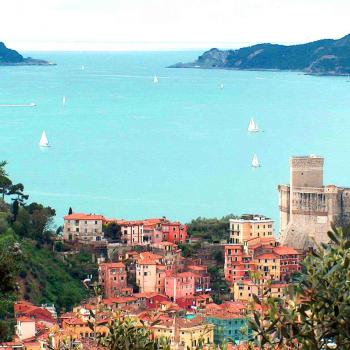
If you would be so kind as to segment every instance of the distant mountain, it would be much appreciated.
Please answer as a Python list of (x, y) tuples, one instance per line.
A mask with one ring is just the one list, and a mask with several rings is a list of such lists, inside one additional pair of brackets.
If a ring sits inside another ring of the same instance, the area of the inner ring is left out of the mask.
[(345, 75), (350, 74), (350, 34), (338, 40), (326, 39), (316, 41), (304, 44), (287, 46), (267, 43), (246, 47), (236, 50), (221, 50), (214, 48), (205, 52), (193, 62), (189, 63), (177, 63), (168, 68), (194, 68), (217, 69), (258, 70), (282, 70), (301, 71), (309, 74), (324, 75)]
[(55, 65), (52, 63), (48, 62), (44, 60), (30, 58), (30, 57), (26, 58), (24, 57), (16, 51), (11, 49), (7, 48), (3, 42), (0, 42), (0, 66), (11, 65)]

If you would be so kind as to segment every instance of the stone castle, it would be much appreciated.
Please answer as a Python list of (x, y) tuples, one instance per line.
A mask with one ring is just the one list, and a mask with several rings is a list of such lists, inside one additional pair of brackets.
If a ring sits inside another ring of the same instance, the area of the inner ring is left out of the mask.
[(297, 249), (305, 249), (318, 243), (329, 241), (327, 233), (333, 223), (337, 225), (344, 225), (350, 223), (350, 188), (346, 188), (323, 184), (323, 172), (324, 158), (312, 155), (310, 156), (291, 157), (290, 162), (290, 185), (278, 185), (279, 197), (280, 223), (280, 240), (281, 244), (291, 246)]

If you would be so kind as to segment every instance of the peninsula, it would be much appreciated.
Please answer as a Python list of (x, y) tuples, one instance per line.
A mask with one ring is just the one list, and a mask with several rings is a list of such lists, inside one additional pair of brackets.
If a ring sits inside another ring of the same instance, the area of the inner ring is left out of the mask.
[(215, 69), (257, 70), (284, 70), (305, 72), (306, 74), (323, 75), (346, 75), (350, 74), (350, 33), (339, 40), (325, 39), (303, 44), (289, 46), (267, 43), (260, 44), (235, 50), (231, 49), (227, 50), (222, 50), (215, 48), (205, 52), (193, 62), (187, 63), (177, 63), (167, 68), (192, 68)]
[(44, 66), (51, 65), (55, 65), (55, 64), (44, 60), (38, 59), (34, 59), (30, 57), (24, 57), (15, 50), (14, 50), (7, 48), (3, 42), (0, 42), (0, 66), (7, 66), (28, 65), (40, 65)]

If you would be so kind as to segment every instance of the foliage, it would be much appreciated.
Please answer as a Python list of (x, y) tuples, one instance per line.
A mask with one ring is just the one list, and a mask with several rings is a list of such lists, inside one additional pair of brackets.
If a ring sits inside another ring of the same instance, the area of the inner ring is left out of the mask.
[(220, 219), (216, 218), (207, 218), (199, 217), (193, 220), (188, 224), (187, 224), (189, 236), (194, 237), (199, 237), (210, 242), (219, 242), (223, 239), (227, 240), (229, 237), (229, 219), (236, 218), (238, 217), (230, 213), (230, 215), (225, 216)]
[(202, 246), (201, 245), (200, 243), (191, 244), (185, 243), (187, 244), (179, 244), (179, 248), (181, 249), (182, 256), (186, 257), (187, 258), (192, 257), (196, 251), (198, 249)]
[(98, 339), (100, 344), (110, 350), (128, 349), (131, 350), (170, 350), (170, 346), (168, 341), (164, 339), (157, 340), (153, 340), (151, 331), (149, 331), (143, 323), (139, 325), (133, 320), (129, 318), (115, 318), (109, 326), (109, 330), (106, 336), (101, 335)]
[(109, 223), (104, 225), (103, 224), (103, 229), (104, 235), (108, 240), (117, 242), (121, 242), (121, 226), (116, 223)]
[[(53, 252), (44, 246), (39, 250), (30, 239), (24, 239), (21, 244), (24, 256), (23, 269), (28, 272), (24, 280), (24, 284), (31, 288), (29, 293), (27, 293), (31, 301), (36, 304), (47, 303), (54, 303), (59, 309), (70, 310), (73, 306), (77, 304), (86, 296), (87, 292), (81, 282), (80, 275), (75, 275), (74, 270), (56, 258)], [(83, 272), (80, 266), (80, 272)]]
[(229, 287), (226, 280), (225, 280), (223, 268), (220, 268), (215, 266), (211, 266), (208, 268), (208, 272), (210, 275), (211, 286), (212, 292), (211, 294), (214, 302), (220, 304), (222, 303), (223, 297), (224, 296), (229, 292)]
[(256, 333), (260, 347), (264, 349), (296, 349), (315, 350), (335, 348), (345, 350), (350, 348), (350, 271), (349, 267), (350, 261), (350, 227), (340, 229), (334, 228), (328, 234), (332, 242), (330, 245), (322, 244), (315, 252), (309, 253), (303, 263), (304, 268), (299, 277), (299, 282), (292, 284), (289, 289), (287, 298), (274, 298), (268, 295), (261, 301), (255, 296), (255, 302), (263, 305), (262, 312), (254, 312), (254, 318), (250, 322), (250, 326)]
[[(19, 296), (37, 304), (44, 303), (55, 303), (58, 308), (69, 309), (74, 305), (79, 303), (86, 295), (86, 291), (81, 282), (78, 278), (82, 276), (85, 262), (72, 266), (66, 265), (58, 259), (52, 251), (51, 239), (54, 234), (53, 225), (54, 209), (35, 202), (28, 204), (24, 202), (29, 198), (24, 193), (24, 187), (21, 183), (13, 185), (5, 170), (6, 162), (0, 162), (0, 191), (3, 197), (13, 200), (12, 207), (0, 198), (0, 248), (2, 242), (6, 242), (0, 250), (0, 296), (2, 301), (5, 291), (8, 295), (4, 299), (9, 300), (11, 306), (17, 295), (17, 285), (19, 289)], [(0, 319), (4, 319), (12, 307), (2, 304), (0, 306)], [(1, 185), (1, 177), (6, 177), (12, 185), (4, 191)], [(19, 260), (11, 247), (15, 248), (21, 252), (21, 259)], [(74, 268), (80, 272), (75, 274)]]
[(14, 238), (11, 229), (7, 229), (0, 237), (0, 341), (7, 341), (11, 339), (11, 334), (13, 331), (13, 322), (11, 322), (13, 315), (13, 305), (18, 287), (16, 280), (19, 269), (22, 256), (22, 253), (18, 244)]

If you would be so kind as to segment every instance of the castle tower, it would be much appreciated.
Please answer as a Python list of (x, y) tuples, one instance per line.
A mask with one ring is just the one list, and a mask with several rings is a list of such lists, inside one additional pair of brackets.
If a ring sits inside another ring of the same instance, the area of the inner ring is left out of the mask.
[(312, 155), (294, 157), (290, 159), (290, 185), (278, 185), (279, 195), (280, 223), (280, 240), (282, 244), (290, 245), (298, 249), (305, 249), (317, 243), (328, 241), (327, 231), (328, 231), (332, 222), (336, 222), (338, 218), (343, 216), (343, 205), (341, 205), (343, 188), (339, 188), (335, 186), (324, 186), (323, 181), (323, 172), (324, 158)]
[(324, 158), (311, 155), (312, 156), (292, 157), (290, 160), (290, 175), (291, 187), (323, 187), (323, 172)]

